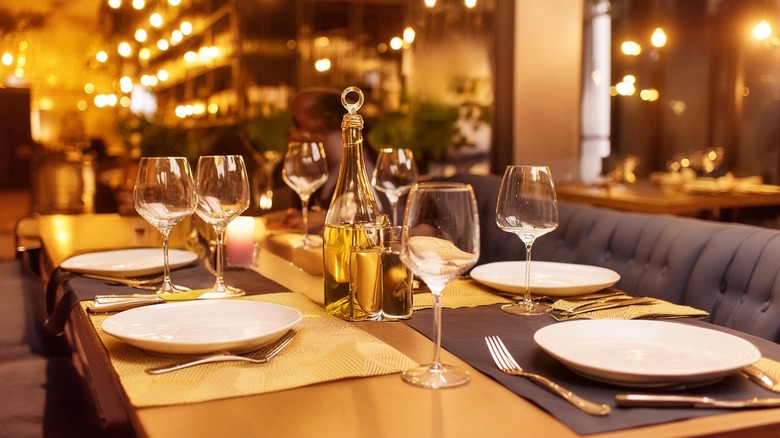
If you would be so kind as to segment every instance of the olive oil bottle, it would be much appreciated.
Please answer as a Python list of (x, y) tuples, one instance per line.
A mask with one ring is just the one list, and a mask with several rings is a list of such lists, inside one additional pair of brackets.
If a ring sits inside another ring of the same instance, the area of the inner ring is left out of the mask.
[[(359, 230), (359, 224), (376, 223), (380, 212), (369, 181), (364, 162), (362, 129), (364, 120), (357, 112), (365, 100), (362, 91), (356, 87), (348, 87), (342, 92), (341, 100), (347, 111), (342, 120), (342, 158), (334, 194), (325, 221), (323, 252), (324, 274), (324, 303), (327, 312), (347, 320), (356, 321), (368, 319), (367, 315), (360, 307), (355, 297), (350, 296), (349, 280), (350, 278), (351, 248), (364, 243), (365, 238)], [(350, 94), (357, 94), (357, 100), (350, 104), (347, 99)]]

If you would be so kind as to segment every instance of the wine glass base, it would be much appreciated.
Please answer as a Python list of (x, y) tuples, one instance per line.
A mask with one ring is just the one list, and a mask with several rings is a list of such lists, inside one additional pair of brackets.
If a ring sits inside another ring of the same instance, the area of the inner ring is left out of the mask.
[(536, 302), (524, 302), (522, 301), (517, 303), (503, 305), (501, 308), (504, 311), (511, 314), (520, 315), (524, 315), (528, 316), (535, 315), (547, 314), (550, 306)]
[(445, 388), (459, 386), (470, 382), (470, 376), (467, 370), (455, 366), (440, 364), (437, 366), (430, 364), (411, 369), (404, 372), (402, 375), (402, 380), (414, 386), (431, 389)]
[(242, 296), (246, 294), (244, 290), (230, 286), (225, 286), (221, 287), (213, 287), (198, 298), (203, 299), (213, 299), (232, 298)]

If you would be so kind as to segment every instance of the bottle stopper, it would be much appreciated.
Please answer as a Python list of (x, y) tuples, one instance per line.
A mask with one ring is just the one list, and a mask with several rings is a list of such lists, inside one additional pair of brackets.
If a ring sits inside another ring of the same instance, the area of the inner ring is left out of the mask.
[[(346, 108), (348, 113), (343, 116), (342, 123), (342, 127), (353, 127), (362, 128), (363, 124), (363, 119), (357, 112), (364, 103), (364, 93), (357, 87), (352, 86), (345, 88), (341, 95), (341, 99), (342, 105)], [(347, 100), (347, 96), (351, 93), (355, 93), (358, 97), (356, 102), (350, 104)]]

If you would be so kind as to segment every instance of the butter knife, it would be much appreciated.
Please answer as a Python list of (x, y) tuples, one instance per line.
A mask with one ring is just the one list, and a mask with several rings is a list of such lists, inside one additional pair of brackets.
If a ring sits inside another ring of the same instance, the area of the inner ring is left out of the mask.
[(644, 407), (667, 408), (681, 407), (694, 408), (720, 408), (731, 409), (780, 407), (780, 398), (761, 398), (739, 399), (722, 399), (704, 396), (667, 395), (659, 394), (619, 394), (614, 397), (618, 407)]

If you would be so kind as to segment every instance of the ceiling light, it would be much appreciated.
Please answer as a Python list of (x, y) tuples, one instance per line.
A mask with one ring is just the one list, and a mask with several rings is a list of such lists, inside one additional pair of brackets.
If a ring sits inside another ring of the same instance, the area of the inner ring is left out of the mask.
[(160, 28), (162, 26), (163, 22), (163, 18), (161, 14), (155, 12), (151, 15), (149, 19), (149, 23), (154, 27), (156, 28)]

